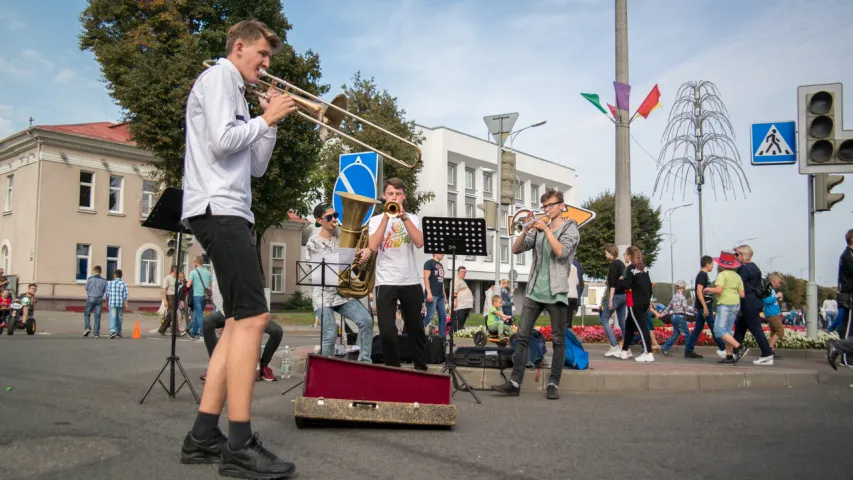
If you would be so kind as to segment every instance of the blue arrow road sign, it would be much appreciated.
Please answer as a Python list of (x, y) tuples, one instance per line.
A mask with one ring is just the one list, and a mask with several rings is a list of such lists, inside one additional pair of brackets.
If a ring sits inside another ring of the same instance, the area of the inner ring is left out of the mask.
[(754, 165), (796, 164), (796, 122), (790, 121), (788, 122), (780, 122), (757, 124), (752, 124), (751, 135), (751, 143), (752, 147), (751, 160)]
[[(341, 155), (339, 165), (339, 175), (334, 187), (333, 204), (335, 210), (339, 212), (342, 223), (346, 217), (347, 212), (343, 210), (343, 205), (338, 192), (348, 192), (374, 199), (377, 198), (377, 174), (379, 167), (380, 158), (374, 151)], [(362, 221), (362, 227), (368, 222), (374, 211), (375, 207), (371, 207)]]

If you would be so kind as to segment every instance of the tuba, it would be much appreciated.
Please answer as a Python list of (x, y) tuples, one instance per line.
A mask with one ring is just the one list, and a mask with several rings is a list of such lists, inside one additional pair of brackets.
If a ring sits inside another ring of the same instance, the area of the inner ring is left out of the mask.
[[(380, 202), (368, 197), (351, 193), (338, 193), (342, 202), (342, 209), (346, 216), (344, 221), (339, 225), (340, 230), (339, 243), (340, 248), (353, 248), (357, 251), (368, 247), (369, 235), (367, 226), (360, 226), (369, 209)], [(357, 254), (351, 264), (340, 273), (337, 291), (342, 296), (354, 298), (362, 298), (371, 292), (374, 288), (376, 259), (374, 254), (365, 264), (359, 264)]]

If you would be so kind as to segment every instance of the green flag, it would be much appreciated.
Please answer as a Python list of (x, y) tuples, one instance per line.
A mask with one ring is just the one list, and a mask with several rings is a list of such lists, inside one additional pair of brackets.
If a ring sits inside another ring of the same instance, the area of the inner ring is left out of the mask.
[(607, 115), (607, 111), (604, 109), (600, 103), (599, 95), (597, 94), (582, 93), (580, 94), (597, 108), (604, 114)]

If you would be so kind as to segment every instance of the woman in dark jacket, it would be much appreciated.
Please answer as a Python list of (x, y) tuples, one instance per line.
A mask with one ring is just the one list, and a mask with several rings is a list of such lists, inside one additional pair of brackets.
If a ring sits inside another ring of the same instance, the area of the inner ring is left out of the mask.
[(626, 300), (631, 321), (626, 321), (623, 333), (623, 343), (620, 355), (622, 359), (627, 359), (631, 356), (629, 351), (631, 342), (636, 331), (640, 331), (644, 352), (636, 358), (636, 362), (654, 362), (654, 357), (651, 348), (650, 332), (645, 316), (650, 307), (652, 295), (652, 284), (648, 270), (643, 261), (642, 251), (636, 245), (630, 248), (631, 254), (631, 263), (627, 266), (624, 278), (620, 279), (620, 286), (626, 290)]
[(752, 334), (761, 350), (761, 357), (752, 363), (759, 365), (773, 365), (774, 356), (762, 327), (760, 314), (763, 310), (764, 305), (759, 293), (762, 275), (758, 266), (752, 261), (753, 251), (749, 245), (742, 245), (736, 248), (736, 257), (742, 264), (737, 271), (743, 281), (745, 295), (741, 302), (741, 317), (736, 321), (734, 338), (738, 343), (742, 343), (747, 329)]

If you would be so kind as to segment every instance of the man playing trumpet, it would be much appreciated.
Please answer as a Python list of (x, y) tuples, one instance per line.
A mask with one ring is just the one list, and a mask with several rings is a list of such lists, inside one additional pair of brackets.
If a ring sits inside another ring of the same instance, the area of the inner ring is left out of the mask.
[[(371, 356), (373, 325), (373, 318), (367, 308), (357, 299), (347, 299), (340, 295), (335, 286), (314, 286), (312, 293), (312, 303), (316, 317), (320, 320), (322, 328), (321, 337), (321, 355), (333, 356), (337, 331), (334, 316), (335, 312), (354, 321), (358, 327), (359, 361), (371, 363)], [(332, 206), (319, 204), (314, 208), (315, 226), (322, 228), (307, 241), (308, 262), (319, 262), (324, 254), (331, 253), (339, 247), (340, 233), (337, 214)], [(373, 253), (368, 249), (363, 249), (358, 252), (359, 262), (365, 263)]]

